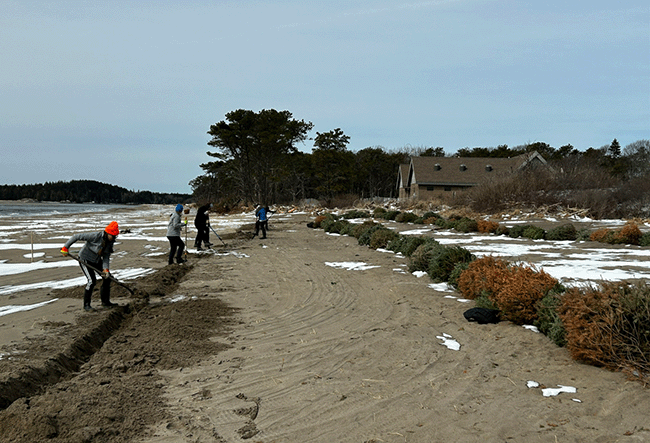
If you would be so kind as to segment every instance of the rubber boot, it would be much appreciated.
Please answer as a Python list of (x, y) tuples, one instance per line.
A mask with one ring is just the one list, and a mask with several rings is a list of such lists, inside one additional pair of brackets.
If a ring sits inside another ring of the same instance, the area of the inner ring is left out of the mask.
[(102, 306), (107, 307), (113, 307), (118, 305), (110, 302), (110, 280), (106, 279), (102, 284), (102, 286), (100, 292)]
[(91, 300), (92, 290), (88, 290), (86, 289), (84, 293), (84, 310), (88, 311), (92, 311), (94, 310), (91, 306)]

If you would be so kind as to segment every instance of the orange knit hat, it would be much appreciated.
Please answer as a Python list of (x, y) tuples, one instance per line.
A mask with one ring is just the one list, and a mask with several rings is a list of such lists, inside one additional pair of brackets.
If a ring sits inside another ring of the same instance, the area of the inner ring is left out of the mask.
[(105, 228), (105, 232), (111, 235), (115, 236), (119, 235), (119, 229), (117, 221), (113, 221)]

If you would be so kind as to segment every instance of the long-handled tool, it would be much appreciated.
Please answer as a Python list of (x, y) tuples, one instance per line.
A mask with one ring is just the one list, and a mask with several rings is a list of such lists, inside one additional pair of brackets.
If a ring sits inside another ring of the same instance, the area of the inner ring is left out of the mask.
[[(67, 255), (88, 268), (95, 271), (101, 276), (103, 273), (102, 271), (94, 267), (83, 261), (82, 261), (76, 256), (70, 253), (67, 254)], [(108, 278), (113, 281), (117, 284), (123, 287), (128, 290), (131, 294), (132, 295), (134, 295), (134, 291), (129, 287), (125, 284), (115, 278), (109, 273), (109, 274)]]
[(211, 225), (208, 225), (214, 234), (217, 236), (224, 246), (226, 246), (225, 242), (223, 241), (217, 232), (213, 229)]

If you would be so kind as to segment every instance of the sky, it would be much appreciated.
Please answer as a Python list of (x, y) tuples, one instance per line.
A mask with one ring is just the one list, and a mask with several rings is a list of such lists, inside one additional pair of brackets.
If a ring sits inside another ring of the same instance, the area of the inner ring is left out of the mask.
[[(610, 144), (616, 138), (623, 148), (636, 140), (650, 139), (650, 7), (646, 1), (554, 0), (323, 1), (319, 0), (231, 1), (25, 1), (1, 0), (0, 13), (0, 184), (25, 184), (89, 179), (139, 191), (191, 193), (190, 181), (203, 173), (200, 164), (213, 160), (207, 155), (210, 125), (226, 119), (226, 114), (237, 109), (290, 111), (294, 119), (312, 122), (314, 126), (308, 137), (339, 128), (351, 139), (347, 149), (354, 151), (377, 146), (389, 151), (406, 148), (441, 147), (450, 155), (461, 148), (511, 146), (543, 141), (556, 148), (569, 144), (582, 151)], [(295, 146), (303, 152), (312, 152), (313, 139)]]

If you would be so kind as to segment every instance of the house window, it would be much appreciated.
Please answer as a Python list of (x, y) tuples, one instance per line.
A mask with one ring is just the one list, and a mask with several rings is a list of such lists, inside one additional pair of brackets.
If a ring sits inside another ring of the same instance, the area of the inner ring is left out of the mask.
[(452, 190), (451, 186), (445, 186), (444, 189), (444, 191), (448, 191), (446, 192), (452, 191)]
[(434, 186), (428, 185), (426, 188), (427, 191), (434, 191)]

